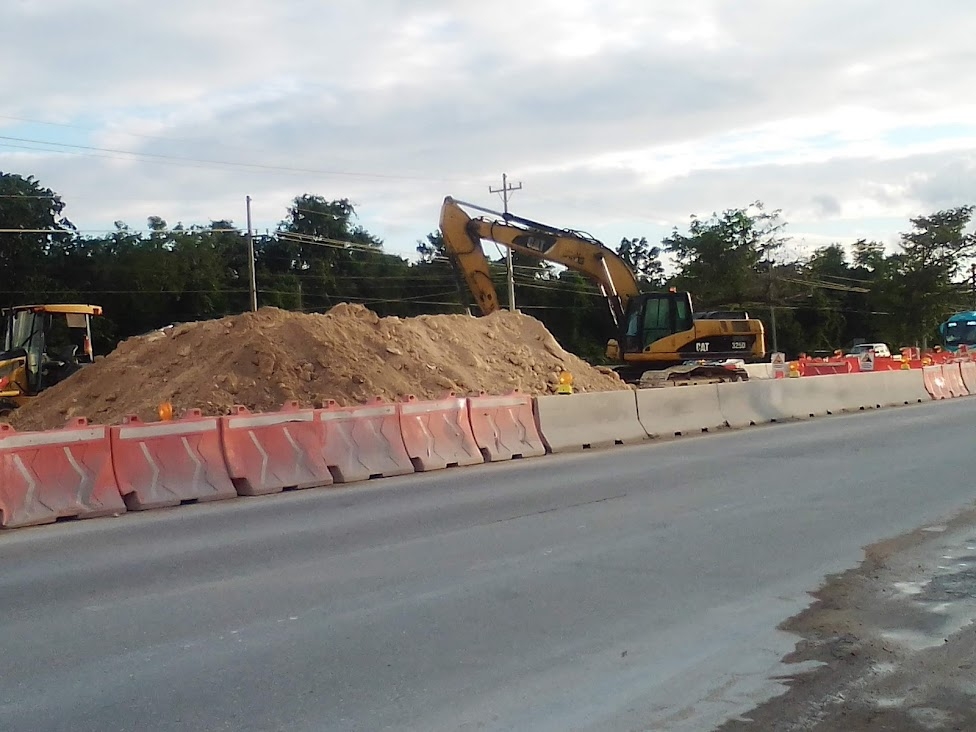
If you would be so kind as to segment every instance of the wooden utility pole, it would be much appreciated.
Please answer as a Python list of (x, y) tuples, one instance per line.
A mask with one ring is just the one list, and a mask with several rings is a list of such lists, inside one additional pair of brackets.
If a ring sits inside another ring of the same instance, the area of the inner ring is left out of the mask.
[[(515, 312), (514, 272), (512, 252), (511, 247), (506, 247), (507, 280), (508, 284), (508, 298), (510, 311)], [(501, 193), (503, 202), (503, 212), (507, 217), (508, 211), (508, 207), (509, 193), (522, 189), (521, 182), (514, 186), (509, 185), (507, 179), (507, 174), (503, 173), (502, 178), (503, 184), (500, 189), (489, 188), (489, 193)]]
[(973, 309), (976, 310), (976, 263), (971, 264), (971, 293), (972, 297)]
[(248, 258), (249, 280), (250, 304), (252, 312), (257, 311), (258, 307), (256, 283), (256, 272), (251, 213), (251, 198), (248, 194), (246, 197), (246, 215), (247, 237)]

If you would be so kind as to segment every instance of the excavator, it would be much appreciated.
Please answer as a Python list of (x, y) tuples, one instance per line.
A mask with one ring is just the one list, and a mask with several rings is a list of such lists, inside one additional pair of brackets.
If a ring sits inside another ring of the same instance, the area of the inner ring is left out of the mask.
[[(592, 236), (579, 231), (557, 228), (507, 213), (502, 213), (449, 197), (444, 198), (440, 218), (440, 227), (447, 252), (464, 279), (483, 315), (501, 309), (489, 266), (481, 241), (490, 240), (522, 254), (564, 266), (583, 275), (598, 286), (609, 306), (616, 332), (608, 339), (607, 356), (623, 380), (646, 387), (668, 386), (679, 383), (712, 383), (748, 379), (743, 363), (761, 361), (766, 354), (763, 322), (739, 312), (694, 312), (691, 294), (672, 289), (667, 292), (641, 292), (636, 274), (620, 256)], [(489, 215), (472, 218), (465, 208)]]
[(91, 317), (102, 315), (102, 307), (95, 305), (69, 304), (19, 305), (1, 310), (3, 330), (0, 357), (0, 417), (6, 416), (47, 388), (63, 380), (94, 360), (91, 338)]

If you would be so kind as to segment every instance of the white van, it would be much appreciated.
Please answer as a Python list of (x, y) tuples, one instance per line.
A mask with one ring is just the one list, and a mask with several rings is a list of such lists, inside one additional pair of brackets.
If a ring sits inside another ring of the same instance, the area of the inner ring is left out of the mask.
[(891, 358), (892, 355), (888, 346), (886, 343), (863, 343), (854, 347), (847, 355), (857, 357), (866, 352), (873, 350), (876, 358)]

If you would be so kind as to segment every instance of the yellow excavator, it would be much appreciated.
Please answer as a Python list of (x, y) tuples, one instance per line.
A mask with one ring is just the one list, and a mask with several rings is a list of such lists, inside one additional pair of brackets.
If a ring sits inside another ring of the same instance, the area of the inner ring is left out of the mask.
[(102, 315), (102, 307), (94, 305), (70, 304), (46, 304), (17, 306), (0, 311), (3, 325), (2, 346), (0, 353), (0, 417), (7, 415), (47, 388), (63, 380), (94, 360), (91, 337), (91, 318)]
[[(628, 382), (651, 386), (698, 382), (735, 381), (749, 378), (740, 364), (762, 360), (766, 354), (763, 322), (737, 312), (694, 312), (690, 293), (673, 291), (649, 293), (641, 292), (636, 274), (619, 255), (586, 233), (557, 228), (448, 197), (441, 206), (440, 227), (447, 251), (463, 276), (483, 315), (501, 309), (491, 276), (490, 265), (482, 248), (482, 240), (493, 241), (520, 253), (567, 267), (594, 281), (606, 299), (617, 331), (608, 341), (607, 357), (618, 364), (616, 371)], [(488, 214), (491, 218), (469, 216), (465, 208)]]

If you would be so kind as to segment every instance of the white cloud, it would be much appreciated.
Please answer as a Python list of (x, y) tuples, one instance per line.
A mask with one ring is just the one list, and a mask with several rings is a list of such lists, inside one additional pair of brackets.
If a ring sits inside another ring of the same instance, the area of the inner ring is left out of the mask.
[[(0, 137), (0, 165), (3, 170), (35, 175), (67, 198), (69, 215), (83, 228), (101, 228), (120, 218), (139, 226), (150, 213), (186, 223), (229, 217), (242, 224), (244, 195), (251, 194), (259, 228), (275, 225), (292, 196), (306, 192), (354, 200), (366, 227), (387, 239), (390, 250), (405, 252), (436, 226), (439, 203), (446, 194), (491, 204), (489, 189), (505, 170), (525, 185), (513, 204), (524, 216), (589, 231), (611, 243), (622, 235), (660, 237), (695, 213), (705, 214), (759, 200), (783, 210), (793, 233), (845, 240), (865, 236), (891, 241), (913, 215), (973, 200), (976, 106), (970, 99), (976, 76), (976, 13), (966, 0), (811, 0), (672, 3), (666, 0), (500, 0), (491, 4), (468, 0), (333, 0), (226, 0), (219, 2), (104, 0), (100, 3), (18, 0), (7, 7), (0, 35)], [(45, 147), (25, 139), (91, 146), (41, 154), (9, 146)], [(65, 126), (42, 125), (9, 118), (55, 122)]]

